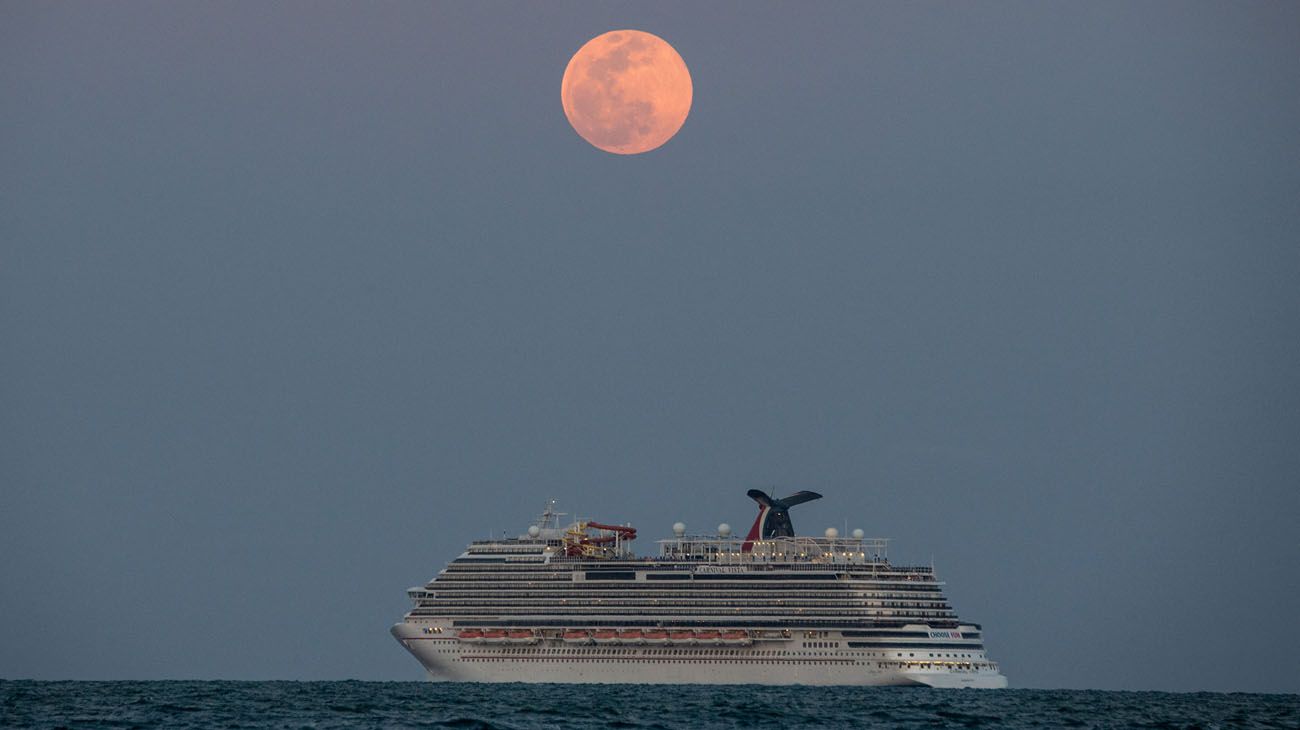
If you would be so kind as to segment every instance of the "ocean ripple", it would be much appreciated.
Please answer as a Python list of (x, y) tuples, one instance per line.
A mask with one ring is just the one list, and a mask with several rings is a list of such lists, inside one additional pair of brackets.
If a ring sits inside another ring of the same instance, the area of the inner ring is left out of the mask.
[(623, 728), (670, 730), (678, 728), (820, 728), (869, 727), (906, 728), (1149, 728), (1153, 729), (1300, 728), (1300, 695), (1019, 690), (936, 690), (916, 688), (462, 684), (358, 682), (64, 682), (0, 681), (0, 727), (11, 728), (293, 728), (452, 728), (476, 730)]

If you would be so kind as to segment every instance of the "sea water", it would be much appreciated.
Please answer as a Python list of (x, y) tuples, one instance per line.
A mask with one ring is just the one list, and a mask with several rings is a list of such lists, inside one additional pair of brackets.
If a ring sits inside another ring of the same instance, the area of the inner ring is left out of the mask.
[(90, 682), (0, 681), (0, 727), (11, 728), (551, 728), (790, 728), (795, 727), (988, 728), (1300, 728), (1300, 695), (1034, 690), (938, 690), (923, 688), (462, 684), (403, 682), (284, 682), (172, 681)]

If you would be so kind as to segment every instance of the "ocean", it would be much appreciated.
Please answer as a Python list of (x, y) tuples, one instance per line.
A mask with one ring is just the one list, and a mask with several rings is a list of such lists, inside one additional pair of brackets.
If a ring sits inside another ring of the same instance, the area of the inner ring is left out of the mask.
[(310, 682), (156, 681), (80, 682), (0, 681), (0, 728), (558, 728), (851, 728), (1300, 728), (1300, 695), (1042, 690), (935, 690), (920, 688), (815, 688), (811, 687), (458, 684), (407, 682)]

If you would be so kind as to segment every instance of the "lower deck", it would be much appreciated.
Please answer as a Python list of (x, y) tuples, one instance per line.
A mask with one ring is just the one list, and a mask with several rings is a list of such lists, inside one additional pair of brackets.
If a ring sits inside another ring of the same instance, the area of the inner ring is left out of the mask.
[(748, 646), (574, 645), (555, 640), (523, 644), (466, 642), (444, 634), (429, 633), (426, 627), (404, 623), (393, 627), (393, 635), (424, 665), (431, 679), (446, 681), (600, 683), (660, 683), (855, 685), (921, 685), (955, 687), (1006, 687), (1006, 681), (995, 664), (984, 658), (982, 651), (886, 650), (849, 647), (849, 642), (819, 635), (781, 641), (757, 641)]

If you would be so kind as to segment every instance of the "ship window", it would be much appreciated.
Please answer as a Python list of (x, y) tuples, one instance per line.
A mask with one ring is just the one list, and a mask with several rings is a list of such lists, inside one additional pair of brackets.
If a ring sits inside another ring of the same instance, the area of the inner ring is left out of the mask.
[(635, 571), (611, 571), (603, 570), (601, 571), (586, 571), (586, 580), (635, 580)]

